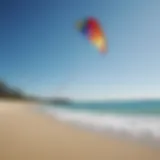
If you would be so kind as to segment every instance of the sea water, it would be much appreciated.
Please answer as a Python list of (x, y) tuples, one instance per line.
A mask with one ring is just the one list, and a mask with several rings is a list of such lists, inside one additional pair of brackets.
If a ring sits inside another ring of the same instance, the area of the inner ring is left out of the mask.
[(74, 103), (70, 105), (66, 106), (51, 106), (45, 107), (45, 111), (59, 120), (71, 123), (72, 124), (86, 128), (91, 129), (95, 131), (106, 133), (114, 133), (120, 135), (130, 136), (134, 137), (138, 139), (151, 139), (156, 142), (160, 144), (160, 101), (137, 101), (135, 102), (120, 102), (86, 103)]

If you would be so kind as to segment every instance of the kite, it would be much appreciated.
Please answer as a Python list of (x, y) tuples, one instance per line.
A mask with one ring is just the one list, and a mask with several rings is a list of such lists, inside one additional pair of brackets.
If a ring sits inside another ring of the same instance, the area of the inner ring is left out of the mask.
[(107, 51), (107, 47), (105, 35), (99, 22), (94, 18), (90, 17), (91, 18), (88, 18), (84, 20), (78, 21), (76, 27), (77, 25), (77, 29), (88, 38), (88, 39), (94, 46), (98, 48), (98, 50), (102, 53), (106, 53)]

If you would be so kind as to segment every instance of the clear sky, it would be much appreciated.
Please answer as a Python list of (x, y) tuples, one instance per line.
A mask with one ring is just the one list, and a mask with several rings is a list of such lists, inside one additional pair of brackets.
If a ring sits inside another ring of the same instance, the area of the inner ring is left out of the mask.
[[(44, 96), (52, 96), (56, 94), (61, 90), (61, 94), (66, 95), (75, 99), (98, 99), (125, 98), (160, 97), (160, 6), (160, 0), (67, 0), (19, 0), (15, 1), (7, 0), (0, 1), (0, 77), (12, 85), (23, 89), (28, 93)], [(77, 20), (88, 17), (89, 16), (95, 17), (100, 21), (104, 31), (107, 36), (109, 48), (109, 53), (105, 56), (101, 56), (98, 52), (75, 28), (75, 24)]]

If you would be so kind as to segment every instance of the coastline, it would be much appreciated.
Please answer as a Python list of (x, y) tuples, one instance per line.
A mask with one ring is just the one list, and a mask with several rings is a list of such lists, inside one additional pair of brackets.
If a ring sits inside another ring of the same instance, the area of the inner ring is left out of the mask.
[(0, 101), (0, 159), (3, 160), (43, 160), (50, 160), (55, 159), (61, 160), (65, 159), (90, 160), (104, 159), (115, 160), (144, 160), (160, 160), (160, 149), (158, 149), (132, 142), (120, 140), (105, 136), (101, 136), (95, 133), (90, 132), (73, 127), (62, 122), (60, 122), (49, 116), (45, 114), (37, 112), (34, 107), (38, 107), (40, 104), (34, 102), (12, 101)]

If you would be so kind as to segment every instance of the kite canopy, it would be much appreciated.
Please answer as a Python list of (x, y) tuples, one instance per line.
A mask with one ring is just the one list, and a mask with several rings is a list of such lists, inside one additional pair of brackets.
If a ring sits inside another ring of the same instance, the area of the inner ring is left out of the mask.
[(88, 38), (91, 43), (97, 47), (100, 52), (105, 53), (107, 51), (106, 40), (105, 36), (101, 27), (98, 21), (94, 18), (90, 17), (91, 18), (88, 18), (84, 20), (78, 22), (77, 25), (77, 29), (81, 32)]

